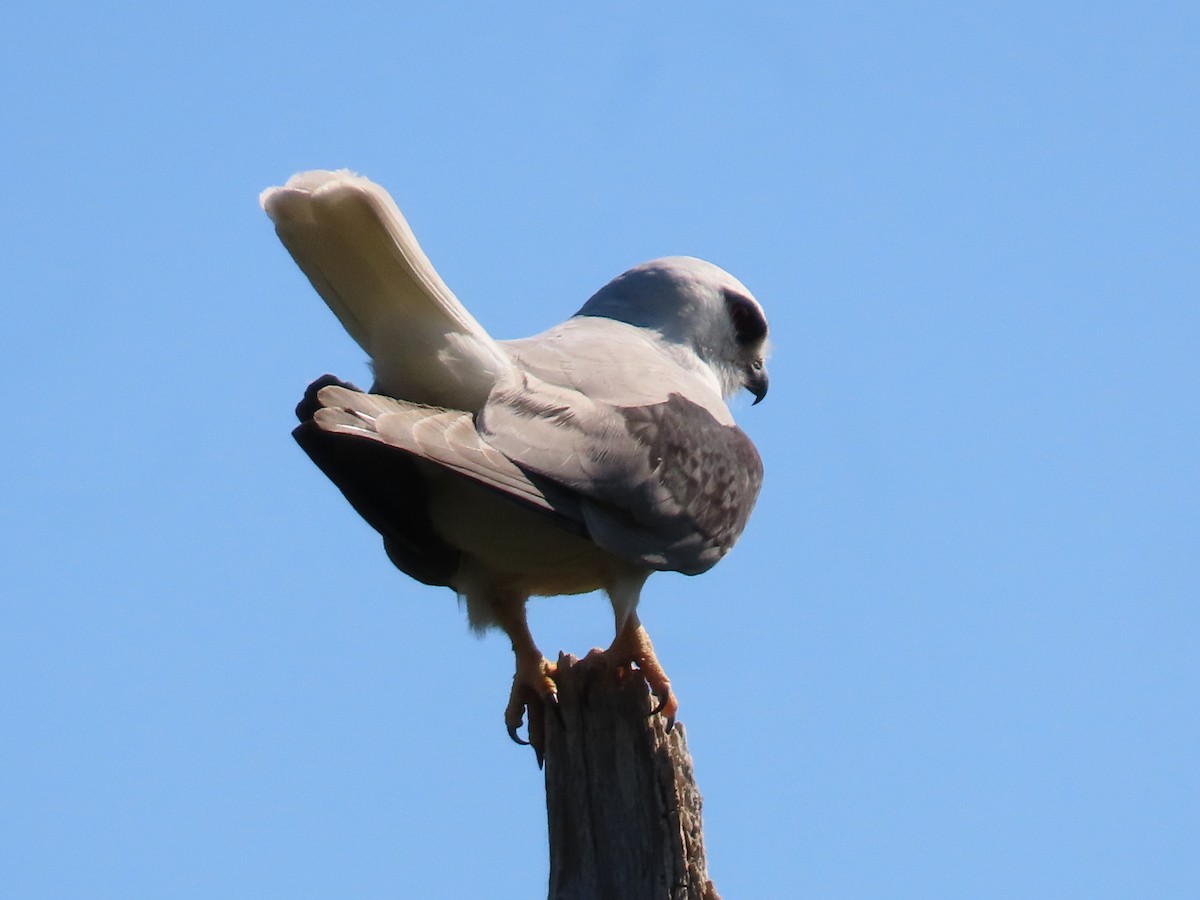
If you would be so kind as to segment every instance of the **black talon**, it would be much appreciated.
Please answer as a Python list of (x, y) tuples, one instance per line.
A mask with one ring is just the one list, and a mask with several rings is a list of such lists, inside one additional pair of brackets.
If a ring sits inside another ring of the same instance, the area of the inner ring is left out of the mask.
[(507, 731), (509, 736), (516, 744), (524, 746), (529, 746), (530, 742), (519, 737), (516, 730), (516, 727), (507, 727)]
[(666, 733), (670, 734), (675, 726), (675, 720), (674, 716), (668, 716), (666, 722), (666, 728), (665, 726)]
[[(664, 695), (660, 696), (656, 694), (654, 696), (659, 701), (657, 706), (649, 713), (648, 717), (651, 717), (659, 713), (664, 709), (671, 699), (670, 691), (667, 691)], [(670, 718), (668, 727), (669, 732), (674, 718)]]

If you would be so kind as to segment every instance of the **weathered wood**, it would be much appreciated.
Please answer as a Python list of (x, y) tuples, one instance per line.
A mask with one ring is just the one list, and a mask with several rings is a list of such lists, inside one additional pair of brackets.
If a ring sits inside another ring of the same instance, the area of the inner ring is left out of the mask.
[(720, 900), (707, 874), (701, 822), (701, 797), (697, 789), (683, 726), (677, 723), (669, 734), (661, 715), (650, 716), (651, 698), (644, 680), (634, 672), (620, 679), (602, 668), (562, 654), (556, 676), (562, 717), (546, 716), (545, 776), (550, 845), (550, 900)]

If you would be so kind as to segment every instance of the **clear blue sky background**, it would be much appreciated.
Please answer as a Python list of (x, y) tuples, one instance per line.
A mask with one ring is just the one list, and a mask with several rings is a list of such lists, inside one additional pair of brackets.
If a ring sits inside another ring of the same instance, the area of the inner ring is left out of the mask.
[[(1193, 3), (731, 3), (489, 4), (46, 4), (10, 8), (0, 40), (4, 413), (0, 458), (0, 716), (0, 895), (7, 897), (533, 897), (544, 895), (547, 853), (539, 771), (501, 726), (512, 660), (503, 637), (472, 638), (451, 593), (414, 584), (392, 569), (371, 533), (291, 442), (292, 407), (308, 380), (326, 371), (365, 381), (363, 357), (291, 263), (257, 204), (258, 191), (303, 168), (351, 166), (390, 188), (446, 281), (497, 337), (525, 336), (560, 320), (609, 278), (643, 259), (680, 252), (710, 258), (743, 279), (767, 307), (775, 339), (770, 398), (735, 411), (766, 459), (765, 493), (740, 546), (705, 577), (655, 576), (643, 598), (644, 619), (677, 686), (703, 792), (712, 876), (727, 898), (1200, 897), (1200, 189), (1200, 8)], [(533, 602), (534, 627), (545, 649), (583, 651), (610, 638), (605, 601), (596, 596)]]

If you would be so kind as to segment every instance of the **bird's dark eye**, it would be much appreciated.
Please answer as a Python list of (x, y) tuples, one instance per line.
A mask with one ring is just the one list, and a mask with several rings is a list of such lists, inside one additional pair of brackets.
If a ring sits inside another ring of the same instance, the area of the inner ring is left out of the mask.
[(759, 307), (746, 297), (726, 290), (724, 295), (729, 315), (734, 328), (739, 345), (748, 346), (761, 342), (767, 335), (767, 323)]

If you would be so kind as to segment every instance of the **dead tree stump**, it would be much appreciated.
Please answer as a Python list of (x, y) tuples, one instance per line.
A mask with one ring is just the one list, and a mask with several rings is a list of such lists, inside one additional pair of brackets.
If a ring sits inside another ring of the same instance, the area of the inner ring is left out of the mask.
[(559, 657), (557, 676), (561, 722), (553, 715), (546, 715), (545, 773), (550, 849), (549, 900), (720, 900), (708, 878), (701, 823), (701, 802), (682, 725), (678, 723), (668, 735), (662, 716), (650, 716), (651, 698), (644, 680), (635, 672), (618, 679), (611, 673), (564, 654)]

